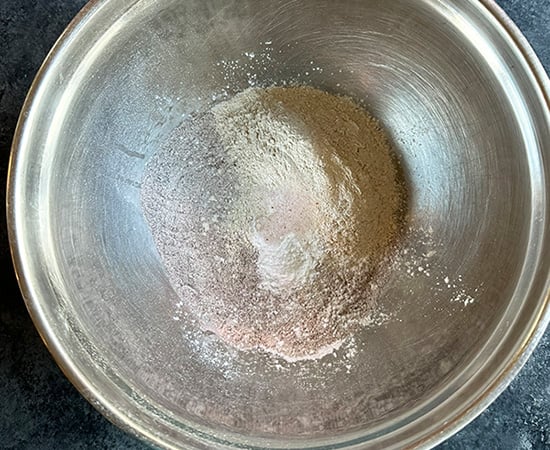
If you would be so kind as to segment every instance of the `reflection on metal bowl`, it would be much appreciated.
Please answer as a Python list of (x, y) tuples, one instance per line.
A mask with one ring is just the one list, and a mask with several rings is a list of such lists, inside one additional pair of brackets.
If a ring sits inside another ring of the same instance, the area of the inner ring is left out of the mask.
[[(490, 1), (382, 0), (251, 1), (104, 0), (91, 2), (73, 22), (46, 61), (29, 94), (15, 138), (8, 193), (10, 238), (21, 287), (34, 321), (61, 367), (81, 392), (111, 420), (153, 442), (171, 448), (397, 448), (434, 445), (469, 422), (501, 392), (528, 357), (550, 318), (547, 302), (549, 264), (548, 225), (548, 152), (550, 137), (547, 77), (528, 45), (504, 14)], [(258, 352), (238, 352), (197, 329), (191, 317), (178, 311), (179, 300), (169, 284), (140, 208), (140, 184), (146, 161), (188, 113), (208, 107), (215, 100), (254, 85), (271, 85), (287, 81), (302, 83), (361, 100), (388, 130), (408, 181), (410, 227), (401, 264), (385, 285), (382, 303), (389, 319), (380, 326), (367, 328), (355, 337), (358, 351), (351, 356), (345, 348), (317, 362), (288, 363)]]

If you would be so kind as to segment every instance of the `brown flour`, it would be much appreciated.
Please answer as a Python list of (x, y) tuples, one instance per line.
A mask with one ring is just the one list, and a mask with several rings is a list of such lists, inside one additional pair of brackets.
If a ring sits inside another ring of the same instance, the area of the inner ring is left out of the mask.
[(320, 357), (336, 348), (363, 323), (376, 307), (376, 293), (383, 273), (384, 263), (391, 251), (401, 228), (405, 197), (396, 163), (387, 139), (377, 122), (351, 100), (306, 87), (275, 88), (249, 89), (201, 114), (188, 118), (148, 162), (142, 185), (142, 205), (145, 216), (173, 287), (188, 310), (197, 317), (202, 327), (240, 349), (259, 348), (293, 360)]

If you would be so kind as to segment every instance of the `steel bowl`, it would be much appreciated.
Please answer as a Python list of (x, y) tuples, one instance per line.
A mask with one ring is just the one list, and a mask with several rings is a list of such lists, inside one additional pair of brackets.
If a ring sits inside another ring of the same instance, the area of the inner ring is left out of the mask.
[[(548, 79), (531, 48), (503, 12), (491, 0), (341, 0), (99, 0), (90, 2), (67, 29), (46, 60), (28, 95), (15, 136), (9, 177), (8, 214), (11, 247), (21, 289), (36, 326), (63, 371), (88, 400), (115, 423), (149, 441), (166, 448), (408, 448), (433, 446), (471, 421), (505, 388), (531, 353), (549, 320), (549, 176), (550, 120)], [(388, 132), (398, 154), (409, 189), (409, 226), (399, 259), (383, 290), (380, 302), (385, 320), (356, 334), (354, 352), (345, 347), (319, 361), (288, 362), (259, 352), (240, 352), (199, 331), (191, 316), (181, 311), (143, 217), (140, 202), (140, 185), (146, 162), (187, 113), (200, 110), (251, 85), (264, 86), (285, 82), (302, 83), (356, 98), (379, 119)]]

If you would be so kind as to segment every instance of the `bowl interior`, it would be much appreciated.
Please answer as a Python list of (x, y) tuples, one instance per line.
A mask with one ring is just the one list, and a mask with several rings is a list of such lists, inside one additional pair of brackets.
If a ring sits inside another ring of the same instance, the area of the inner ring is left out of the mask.
[[(542, 309), (542, 282), (537, 280), (546, 211), (542, 143), (548, 139), (544, 108), (528, 65), (510, 37), (482, 2), (347, 0), (266, 1), (130, 0), (93, 3), (56, 50), (44, 71), (22, 131), (13, 182), (16, 242), (30, 307), (64, 367), (84, 392), (117, 419), (152, 439), (173, 446), (246, 445), (291, 447), (368, 442), (388, 447), (414, 441), (434, 427), (466, 410), (497, 377), (519, 347)], [(170, 286), (141, 211), (140, 186), (145, 164), (187, 113), (202, 109), (251, 85), (266, 86), (286, 82), (302, 83), (354, 97), (382, 122), (399, 154), (409, 189), (410, 228), (395, 270), (384, 289), (381, 307), (387, 317), (382, 325), (366, 328), (355, 337), (356, 353), (346, 346), (319, 361), (291, 363), (263, 354), (236, 351), (197, 329)]]

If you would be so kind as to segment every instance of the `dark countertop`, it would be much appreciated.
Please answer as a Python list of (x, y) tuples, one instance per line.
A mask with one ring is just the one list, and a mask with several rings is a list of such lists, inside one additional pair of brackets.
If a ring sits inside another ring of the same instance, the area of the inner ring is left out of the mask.
[[(5, 223), (0, 226), (0, 261), (6, 269), (0, 275), (5, 292), (0, 303), (0, 449), (152, 449), (126, 434), (107, 421), (81, 396), (60, 371), (36, 332), (18, 292), (10, 257)], [(86, 0), (0, 0), (0, 176), (5, 180), (12, 137), (22, 103), (34, 76), (46, 54), (66, 25), (84, 4)], [(447, 450), (480, 448), (499, 449), (550, 449), (550, 330), (548, 330), (529, 361), (507, 390), (477, 419), (438, 448)], [(498, 2), (516, 23), (533, 46), (548, 71), (550, 71), (550, 0), (499, 0)], [(4, 181), (1, 192), (5, 196)]]

